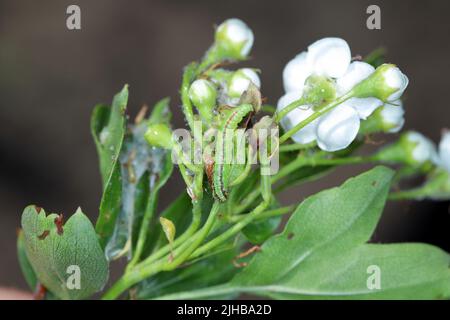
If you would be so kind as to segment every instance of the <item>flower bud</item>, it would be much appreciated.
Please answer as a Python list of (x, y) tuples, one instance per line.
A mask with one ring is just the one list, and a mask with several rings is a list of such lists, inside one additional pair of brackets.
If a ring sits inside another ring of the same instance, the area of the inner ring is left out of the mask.
[(229, 81), (228, 86), (228, 95), (232, 98), (239, 98), (243, 93), (245, 91), (249, 88), (250, 83), (253, 83), (259, 89), (261, 84), (258, 74), (253, 70), (249, 68), (244, 68), (236, 71), (232, 76)]
[(450, 173), (450, 131), (444, 131), (441, 140), (439, 144), (439, 164), (446, 170)]
[(437, 153), (433, 142), (418, 132), (410, 131), (403, 134), (398, 141), (384, 148), (377, 153), (376, 157), (378, 160), (397, 163), (403, 163), (415, 167), (423, 166), (424, 164), (438, 161), (437, 160)]
[(210, 81), (203, 79), (199, 79), (194, 81), (189, 89), (189, 97), (192, 102), (199, 112), (202, 118), (209, 123), (211, 122), (213, 114), (213, 109), (216, 105), (217, 91), (214, 86)]
[(392, 64), (383, 64), (376, 69), (374, 73), (354, 87), (353, 90), (354, 96), (362, 98), (371, 97), (375, 97), (385, 102), (391, 102), (399, 99), (408, 85), (409, 81), (406, 75), (401, 72), (399, 68)]
[(399, 132), (402, 128), (405, 122), (403, 105), (401, 101), (397, 99), (393, 104), (387, 103), (381, 108), (379, 110), (379, 118), (380, 116), (383, 131), (389, 133), (395, 133)]
[(225, 58), (241, 60), (247, 57), (253, 44), (254, 38), (252, 30), (242, 21), (239, 19), (233, 18), (225, 21), (217, 28), (215, 35), (215, 45), (220, 55)]
[(171, 149), (173, 145), (172, 136), (172, 132), (170, 128), (165, 124), (161, 123), (155, 124), (150, 124), (147, 129), (145, 136), (146, 141), (152, 146), (167, 149)]
[(402, 128), (405, 122), (404, 115), (404, 110), (402, 102), (399, 100), (392, 103), (386, 103), (381, 107), (376, 110), (366, 121), (362, 122), (361, 133), (367, 134), (376, 132), (395, 133), (399, 132)]

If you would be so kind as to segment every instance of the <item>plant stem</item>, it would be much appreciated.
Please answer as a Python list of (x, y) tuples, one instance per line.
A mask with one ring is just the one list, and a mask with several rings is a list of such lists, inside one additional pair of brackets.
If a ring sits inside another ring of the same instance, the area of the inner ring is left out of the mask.
[[(291, 205), (290, 206), (286, 206), (270, 210), (267, 210), (261, 213), (255, 220), (263, 220), (269, 218), (286, 214), (290, 213), (294, 208), (294, 207), (295, 206)], [(248, 214), (249, 213), (245, 214), (231, 216), (227, 219), (231, 222), (238, 222), (245, 218)]]
[(308, 166), (331, 165), (336, 165), (357, 164), (371, 162), (377, 160), (371, 156), (367, 157), (357, 156), (345, 158), (319, 158), (323, 153), (319, 153), (314, 156), (309, 158), (303, 157), (299, 157), (282, 168), (272, 179), (272, 184), (278, 181), (282, 178), (286, 176), (303, 166)]
[[(353, 93), (352, 90), (346, 94), (334, 100), (320, 108), (320, 109), (304, 120), (299, 123), (295, 126), (289, 130), (280, 138), (279, 143), (281, 144), (291, 137), (294, 134), (306, 126), (310, 123), (326, 113), (330, 111), (340, 104), (352, 97)], [(300, 103), (298, 102), (302, 99), (295, 101), (282, 110), (290, 108), (294, 109), (296, 107), (295, 103)], [(280, 117), (283, 113), (281, 112), (275, 119), (281, 119)]]
[(236, 234), (240, 231), (257, 217), (261, 213), (266, 209), (269, 204), (267, 201), (263, 201), (250, 213), (243, 219), (234, 225), (226, 231), (202, 246), (193, 252), (191, 256), (193, 258), (197, 257), (214, 248), (221, 244)]
[[(251, 212), (244, 218), (240, 221), (231, 227), (226, 231), (220, 235), (213, 239), (193, 252), (191, 256), (193, 258), (197, 257), (210, 250), (216, 247), (236, 234), (240, 231), (251, 222), (269, 206), (270, 202), (270, 198), (265, 197), (265, 199)], [(267, 187), (270, 183), (270, 176), (266, 176), (262, 175), (261, 178), (263, 180), (267, 180), (261, 182), (261, 188), (260, 192), (267, 193)]]
[[(197, 231), (200, 224), (202, 212), (201, 211), (201, 202), (197, 202), (193, 203), (193, 216), (192, 221), (190, 225), (182, 235), (178, 237), (174, 240), (172, 248), (175, 249), (180, 245), (184, 243), (193, 236), (192, 235)], [(167, 244), (141, 262), (142, 265), (146, 265), (150, 264), (164, 256), (168, 254), (171, 250), (170, 244)]]
[(306, 101), (302, 96), (300, 99), (296, 100), (289, 104), (280, 111), (275, 114), (274, 121), (277, 123), (290, 112), (296, 108), (300, 106), (305, 105)]
[(147, 237), (147, 230), (150, 224), (152, 218), (156, 210), (158, 194), (159, 188), (154, 188), (156, 189), (150, 191), (150, 195), (143, 219), (142, 220), (140, 228), (135, 252), (133, 253), (133, 257), (127, 266), (127, 270), (128, 269), (132, 268), (139, 260), (141, 256)]
[(304, 144), (299, 144), (295, 143), (293, 144), (283, 145), (279, 147), (279, 152), (288, 152), (292, 151), (303, 150), (312, 148), (316, 146), (316, 142), (310, 142), (312, 143)]
[(188, 259), (193, 251), (196, 250), (201, 243), (206, 237), (211, 230), (220, 207), (218, 202), (215, 202), (207, 220), (205, 224), (199, 232), (194, 237), (192, 241), (186, 242), (175, 250), (174, 255), (177, 257), (172, 261), (166, 256), (152, 264), (145, 263), (141, 263), (126, 272), (107, 292), (102, 299), (114, 299), (121, 295), (123, 292), (139, 282), (159, 272), (164, 271), (173, 270)]
[(179, 250), (183, 252), (173, 260), (162, 268), (167, 271), (172, 270), (182, 263), (191, 256), (191, 255), (205, 239), (211, 230), (214, 223), (217, 215), (219, 211), (220, 206), (219, 202), (216, 201), (213, 206), (206, 222), (202, 229), (195, 236), (195, 238), (186, 250)]

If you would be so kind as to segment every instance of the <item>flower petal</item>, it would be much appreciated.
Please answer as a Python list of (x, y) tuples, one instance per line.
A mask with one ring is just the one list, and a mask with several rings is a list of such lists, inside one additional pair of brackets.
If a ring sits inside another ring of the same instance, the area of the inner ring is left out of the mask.
[[(314, 112), (313, 109), (307, 106), (302, 106), (293, 110), (286, 115), (280, 122), (285, 131), (289, 130), (299, 123), (304, 120), (308, 117)], [(316, 130), (318, 119), (315, 120), (294, 134), (291, 138), (296, 142), (302, 144), (306, 144), (312, 142), (316, 140)], [(302, 96), (296, 92), (291, 92), (286, 94), (278, 100), (277, 111), (281, 111), (285, 107), (294, 101), (299, 99)]]
[(346, 93), (351, 90), (354, 86), (369, 76), (375, 71), (374, 67), (367, 63), (358, 61), (355, 61), (350, 64), (347, 70), (343, 76), (337, 79), (336, 83), (338, 92), (341, 95)]
[(339, 38), (325, 38), (315, 42), (308, 47), (308, 61), (313, 66), (313, 70), (315, 74), (336, 78), (343, 76), (347, 70), (351, 60), (351, 51), (346, 41)]
[(360, 118), (364, 120), (368, 117), (379, 107), (383, 105), (383, 103), (380, 99), (369, 97), (371, 98), (351, 98), (344, 102), (343, 104), (352, 107), (358, 114)]
[(304, 86), (305, 81), (311, 74), (312, 69), (307, 60), (307, 52), (302, 52), (286, 64), (286, 65), (283, 71), (283, 80), (284, 88), (286, 92), (296, 91), (302, 94)]
[(389, 88), (398, 89), (388, 97), (388, 101), (394, 101), (399, 99), (402, 95), (409, 83), (409, 80), (407, 76), (401, 72), (401, 70), (397, 67), (393, 67), (388, 69), (387, 69), (383, 76), (386, 84)]
[(360, 127), (360, 121), (358, 113), (350, 106), (341, 104), (320, 119), (317, 129), (317, 142), (319, 147), (323, 150), (331, 152), (344, 149), (350, 145), (356, 137)]
[(402, 102), (399, 99), (391, 104), (387, 103), (382, 107), (381, 111), (381, 115), (383, 123), (387, 126), (392, 128), (386, 131), (390, 133), (395, 133), (399, 132), (402, 128), (405, 122), (404, 115), (404, 110)]
[(429, 139), (424, 136), (420, 133), (413, 131), (407, 133), (407, 139), (411, 142), (415, 144), (412, 151), (412, 155), (413, 159), (419, 163), (422, 163), (426, 161), (433, 161), (434, 163), (438, 162), (438, 158), (434, 143)]
[(439, 158), (441, 166), (447, 170), (449, 173), (450, 171), (450, 131), (445, 131), (442, 136), (439, 146)]

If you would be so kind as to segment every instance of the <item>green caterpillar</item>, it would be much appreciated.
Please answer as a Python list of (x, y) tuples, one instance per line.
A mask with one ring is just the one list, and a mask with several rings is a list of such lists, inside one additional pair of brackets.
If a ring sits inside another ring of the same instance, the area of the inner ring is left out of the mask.
[[(222, 202), (227, 201), (228, 189), (230, 184), (236, 176), (236, 172), (242, 169), (242, 164), (229, 163), (228, 159), (234, 159), (236, 143), (234, 140), (236, 130), (245, 118), (255, 111), (253, 106), (250, 104), (244, 104), (237, 107), (224, 110), (221, 114), (223, 121), (217, 132), (215, 148), (214, 165), (212, 175), (212, 186), (214, 198)], [(234, 154), (230, 154), (231, 151)]]

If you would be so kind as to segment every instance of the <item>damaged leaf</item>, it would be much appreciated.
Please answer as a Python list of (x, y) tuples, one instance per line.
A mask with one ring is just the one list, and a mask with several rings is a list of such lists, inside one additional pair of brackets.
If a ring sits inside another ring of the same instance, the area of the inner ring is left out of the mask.
[[(43, 209), (37, 210), (35, 206), (27, 206), (22, 215), (22, 224), (26, 256), (36, 274), (38, 280), (60, 299), (84, 299), (102, 289), (108, 279), (108, 265), (93, 226), (80, 208), (64, 223), (61, 215), (53, 214), (46, 215)], [(29, 281), (33, 280), (30, 276)]]

